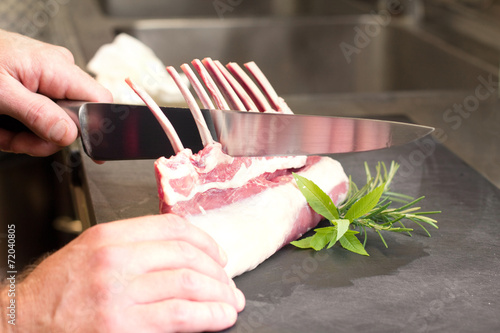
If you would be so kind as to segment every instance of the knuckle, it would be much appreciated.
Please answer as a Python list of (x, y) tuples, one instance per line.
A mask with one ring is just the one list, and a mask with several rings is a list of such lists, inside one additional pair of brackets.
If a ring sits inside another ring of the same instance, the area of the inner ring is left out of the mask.
[(60, 46), (56, 46), (55, 51), (57, 52), (64, 58), (68, 61), (72, 63), (74, 63), (74, 57), (71, 51), (68, 49), (64, 47)]
[(184, 261), (191, 261), (195, 260), (198, 256), (198, 252), (195, 247), (188, 243), (183, 241), (177, 241), (176, 244), (178, 248), (177, 250)]
[[(129, 268), (126, 264), (120, 257), (124, 257), (121, 251), (110, 250), (110, 247), (106, 247), (92, 258), (94, 262), (90, 264), (93, 269), (92, 278), (89, 282), (91, 293), (97, 297), (101, 297), (100, 301), (101, 305), (105, 307), (114, 302), (126, 301), (127, 297), (127, 289), (134, 279), (134, 275), (130, 273)], [(107, 254), (109, 253), (114, 253), (111, 255)]]
[(36, 103), (28, 104), (24, 118), (26, 122), (28, 127), (33, 128), (33, 127), (38, 128), (40, 123), (44, 120), (44, 119), (43, 115), (47, 113), (46, 110), (47, 107), (46, 104), (37, 100)]
[(112, 269), (119, 265), (123, 260), (126, 256), (125, 252), (121, 246), (113, 245), (109, 245), (107, 246), (103, 246), (96, 248), (92, 256), (92, 261), (96, 268), (107, 271)]
[(187, 269), (181, 269), (178, 278), (178, 283), (181, 290), (188, 291), (195, 291), (199, 289), (200, 289), (201, 284), (201, 280), (198, 275), (198, 274), (191, 270)]
[(44, 45), (43, 55), (43, 59), (50, 62), (47, 63), (54, 63), (54, 59), (58, 59), (63, 60), (70, 63), (74, 63), (74, 57), (72, 53), (67, 48), (60, 46), (54, 45), (50, 45), (48, 46)]
[(188, 327), (191, 322), (193, 318), (193, 314), (190, 310), (185, 304), (184, 302), (172, 302), (170, 309), (170, 317), (172, 321), (172, 326), (179, 329), (184, 327)]
[(167, 224), (168, 222), (168, 228), (164, 228), (167, 229), (169, 234), (173, 234), (180, 235), (188, 231), (190, 226), (190, 223), (184, 219), (176, 215), (170, 214), (166, 215), (163, 215), (164, 218), (168, 219)]

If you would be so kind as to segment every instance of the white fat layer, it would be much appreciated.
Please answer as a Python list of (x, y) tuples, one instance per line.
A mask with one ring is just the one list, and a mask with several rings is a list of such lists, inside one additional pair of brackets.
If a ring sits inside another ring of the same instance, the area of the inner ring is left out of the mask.
[(203, 169), (197, 169), (198, 172), (208, 173), (212, 171), (219, 165), (225, 163), (231, 163), (234, 161), (234, 157), (228, 155), (222, 152), (222, 151), (221, 147), (219, 143), (214, 143), (215, 146), (216, 144), (216, 148), (212, 149), (210, 152), (209, 158), (205, 158), (204, 161), (205, 165), (204, 165)]
[(219, 182), (209, 182), (205, 184), (199, 184), (195, 186), (193, 191), (186, 195), (178, 192), (170, 186), (169, 182), (173, 179), (177, 179), (188, 176), (196, 176), (201, 173), (207, 173), (211, 171), (229, 156), (216, 149), (217, 154), (212, 155), (207, 160), (206, 166), (201, 170), (195, 167), (190, 163), (185, 167), (181, 167), (174, 170), (168, 167), (163, 163), (158, 163), (158, 167), (162, 176), (161, 181), (161, 185), (165, 194), (165, 202), (169, 205), (173, 205), (179, 202), (192, 199), (198, 193), (202, 193), (210, 189), (220, 189), (237, 188), (246, 184), (251, 180), (267, 172), (271, 173), (279, 170), (286, 169), (299, 168), (305, 165), (307, 158), (306, 156), (275, 157), (270, 159), (260, 158), (254, 158), (249, 168), (244, 163), (233, 177)]
[[(300, 211), (306, 204), (306, 200), (297, 188), (294, 181), (264, 191), (254, 196), (214, 210), (210, 210), (206, 213), (187, 217), (193, 224), (204, 230), (215, 239), (228, 255), (228, 263), (225, 269), (229, 276), (233, 277), (253, 269), (277, 251), (282, 245), (294, 227)], [(325, 192), (331, 192), (334, 187), (341, 183), (349, 181), (340, 163), (330, 158), (324, 157), (320, 161), (312, 166), (308, 170), (298, 173), (314, 182)], [(337, 203), (345, 200), (345, 192), (339, 199)]]

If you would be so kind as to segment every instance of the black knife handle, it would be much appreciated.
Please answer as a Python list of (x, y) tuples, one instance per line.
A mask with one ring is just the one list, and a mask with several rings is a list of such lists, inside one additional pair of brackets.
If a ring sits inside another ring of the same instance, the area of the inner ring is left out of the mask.
[(32, 132), (28, 127), (18, 120), (10, 116), (2, 114), (1, 116), (0, 114), (0, 129), (4, 129), (13, 132), (17, 133), (22, 132)]

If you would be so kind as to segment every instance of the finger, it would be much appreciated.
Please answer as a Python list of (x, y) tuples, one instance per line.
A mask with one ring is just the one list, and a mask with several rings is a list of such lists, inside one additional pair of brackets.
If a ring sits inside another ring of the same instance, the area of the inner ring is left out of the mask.
[(53, 154), (60, 150), (61, 146), (50, 143), (40, 138), (35, 134), (27, 132), (20, 132), (18, 133), (5, 130), (0, 128), (0, 151), (9, 152), (22, 153), (34, 156), (48, 156)]
[[(164, 302), (141, 306), (138, 310), (138, 315), (145, 319), (150, 319), (150, 322), (156, 323), (155, 327), (161, 331), (167, 327), (174, 332), (190, 332), (213, 331), (219, 331), (233, 326), (237, 318), (237, 313), (234, 308), (225, 303), (215, 302), (196, 302), (181, 300), (170, 300)], [(147, 316), (149, 312), (152, 316)]]
[(227, 275), (222, 266), (211, 257), (192, 244), (184, 241), (144, 241), (120, 246), (110, 246), (116, 250), (106, 249), (105, 254), (116, 258), (103, 258), (104, 262), (122, 262), (124, 266), (122, 270), (123, 274), (131, 276), (138, 276), (150, 272), (166, 270), (187, 268), (207, 276), (226, 284), (230, 284), (232, 280)]
[(185, 241), (196, 247), (209, 256), (222, 266), (225, 266), (227, 262), (227, 257), (223, 250), (217, 244), (214, 239), (205, 232), (190, 223), (185, 219), (174, 214), (162, 214), (135, 218), (109, 223), (99, 224), (87, 230), (81, 237), (82, 241), (89, 238), (101, 245), (106, 245), (134, 242), (161, 240), (172, 240)]
[(112, 94), (76, 65), (72, 53), (66, 48), (34, 40), (18, 34), (7, 33), (2, 35), (3, 38), (10, 38), (9, 42), (3, 41), (10, 47), (9, 52), (0, 53), (4, 60), (2, 67), (8, 75), (21, 82), (28, 90), (42, 94), (54, 99), (69, 99), (100, 102), (112, 102)]
[(0, 101), (0, 112), (17, 119), (23, 123), (42, 139), (60, 146), (66, 146), (72, 143), (76, 139), (78, 132), (76, 125), (69, 115), (53, 101), (42, 95), (32, 92), (27, 89), (18, 81), (10, 77), (4, 77), (0, 86), (2, 90)]
[(144, 323), (151, 328), (151, 331), (163, 332), (167, 330), (173, 332), (191, 332), (214, 331), (219, 331), (233, 326), (237, 318), (237, 312), (233, 306), (223, 302), (200, 302), (176, 299), (156, 303), (144, 304), (130, 308), (133, 316), (137, 316), (136, 320)]
[(148, 273), (135, 278), (126, 289), (129, 296), (136, 303), (147, 303), (158, 302), (170, 299), (184, 299), (192, 301), (207, 302), (223, 302), (229, 304), (234, 307), (237, 311), (241, 311), (244, 307), (245, 301), (243, 294), (237, 288), (190, 269), (180, 269), (178, 270), (166, 270)]
[(32, 87), (32, 91), (36, 91), (53, 99), (65, 99), (98, 102), (112, 102), (112, 96), (110, 92), (79, 67), (75, 65), (73, 56), (70, 51), (62, 47), (51, 45), (47, 45), (42, 53), (35, 58), (37, 63), (34, 67), (40, 69), (36, 74), (32, 75), (27, 74), (21, 77), (21, 80), (26, 87)]

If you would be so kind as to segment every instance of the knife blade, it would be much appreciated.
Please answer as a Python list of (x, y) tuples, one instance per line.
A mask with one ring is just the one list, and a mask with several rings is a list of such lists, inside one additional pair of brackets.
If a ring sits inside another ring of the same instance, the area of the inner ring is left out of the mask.
[[(391, 121), (355, 118), (305, 115), (214, 110), (203, 109), (202, 113), (214, 139), (221, 143), (225, 152), (233, 156), (313, 155), (322, 155), (368, 151), (406, 144), (431, 133), (435, 129), (431, 127)], [(90, 157), (97, 160), (155, 159), (164, 156), (169, 157), (175, 153), (157, 120), (146, 106), (102, 103), (83, 103), (59, 103), (65, 110), (78, 113), (80, 131), (84, 150)], [(196, 152), (203, 148), (202, 142), (190, 110), (186, 108), (164, 107), (161, 108), (176, 130), (184, 146)]]

